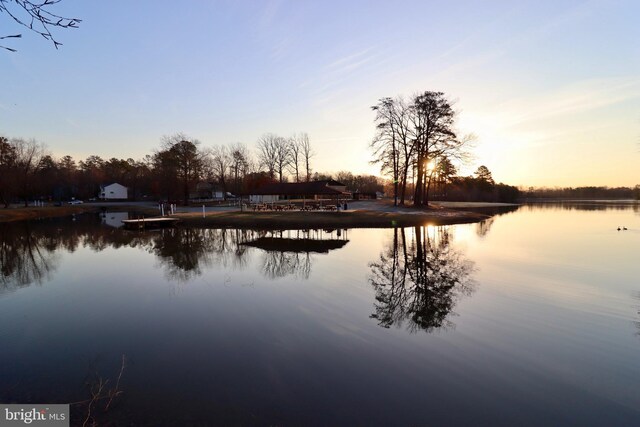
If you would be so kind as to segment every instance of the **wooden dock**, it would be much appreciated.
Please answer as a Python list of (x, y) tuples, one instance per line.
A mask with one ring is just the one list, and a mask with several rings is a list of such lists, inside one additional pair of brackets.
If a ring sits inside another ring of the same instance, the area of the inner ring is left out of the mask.
[(179, 220), (178, 218), (166, 217), (150, 217), (152, 218), (130, 219), (126, 220), (122, 220), (122, 222), (126, 228), (135, 229), (156, 228), (167, 227), (175, 225)]

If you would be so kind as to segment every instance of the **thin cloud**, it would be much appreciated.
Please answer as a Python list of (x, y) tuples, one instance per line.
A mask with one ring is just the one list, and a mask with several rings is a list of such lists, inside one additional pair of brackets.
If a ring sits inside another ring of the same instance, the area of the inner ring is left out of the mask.
[(373, 51), (374, 47), (369, 47), (365, 49), (345, 56), (336, 60), (324, 67), (326, 72), (340, 73), (351, 72), (372, 61), (377, 55), (369, 53)]
[[(607, 107), (631, 100), (640, 98), (640, 77), (625, 78), (593, 79), (576, 83), (561, 89), (536, 96), (516, 99), (502, 104), (499, 108), (502, 122), (510, 126), (519, 126), (524, 124), (554, 117), (580, 114)], [(513, 111), (520, 111), (520, 114), (514, 114)]]
[(283, 2), (282, 0), (271, 0), (266, 3), (259, 18), (259, 26), (263, 28), (267, 28), (271, 27), (276, 20), (279, 10)]

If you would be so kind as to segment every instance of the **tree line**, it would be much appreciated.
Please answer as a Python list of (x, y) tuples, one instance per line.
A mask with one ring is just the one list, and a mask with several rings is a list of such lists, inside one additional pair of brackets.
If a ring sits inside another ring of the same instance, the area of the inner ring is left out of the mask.
[[(100, 186), (117, 182), (129, 188), (130, 199), (143, 199), (181, 200), (186, 204), (197, 188), (198, 183), (205, 182), (216, 187), (223, 195), (245, 193), (270, 182), (302, 182), (320, 179), (331, 179), (332, 175), (313, 172), (312, 161), (315, 153), (312, 149), (309, 136), (305, 133), (299, 133), (287, 138), (270, 133), (260, 136), (253, 150), (243, 143), (235, 143), (206, 147), (201, 142), (182, 133), (162, 137), (158, 148), (141, 159), (104, 158), (93, 154), (82, 160), (77, 160), (68, 155), (56, 159), (41, 142), (31, 139), (0, 137), (0, 202), (7, 208), (10, 203), (20, 200), (26, 205), (32, 200), (55, 201), (96, 198), (100, 191)], [(346, 187), (353, 191), (373, 192), (382, 190), (382, 180), (373, 176), (359, 175), (355, 176), (348, 172), (339, 172), (335, 178), (345, 180)]]

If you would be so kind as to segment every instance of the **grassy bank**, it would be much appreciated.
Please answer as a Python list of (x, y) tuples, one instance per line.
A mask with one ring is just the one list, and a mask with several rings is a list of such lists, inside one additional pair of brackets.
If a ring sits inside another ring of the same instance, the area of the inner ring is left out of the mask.
[(25, 207), (0, 209), (0, 222), (7, 222), (54, 217), (67, 216), (96, 210), (95, 208), (78, 205), (68, 205), (70, 206), (50, 207)]
[(441, 225), (477, 222), (487, 218), (487, 215), (476, 213), (440, 209), (411, 214), (367, 211), (341, 212), (228, 212), (207, 213), (203, 218), (202, 213), (182, 213), (173, 216), (182, 219), (182, 226), (193, 227), (228, 227), (250, 229), (296, 229), (319, 228), (378, 228), (414, 226), (430, 224)]

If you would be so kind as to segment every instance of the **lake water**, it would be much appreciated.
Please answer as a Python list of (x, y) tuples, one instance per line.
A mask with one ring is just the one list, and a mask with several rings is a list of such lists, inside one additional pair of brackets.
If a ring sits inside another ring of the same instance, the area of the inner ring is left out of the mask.
[[(208, 229), (171, 229), (136, 233), (113, 227), (121, 217), (113, 214), (0, 225), (0, 402), (73, 403), (74, 424), (83, 424), (92, 394), (91, 413), (100, 425), (640, 425), (640, 211), (637, 205), (559, 204), (522, 207), (479, 224), (436, 227), (268, 232)], [(116, 383), (121, 394), (104, 410)], [(125, 367), (118, 382), (124, 354)]]

